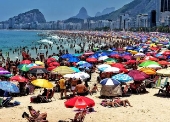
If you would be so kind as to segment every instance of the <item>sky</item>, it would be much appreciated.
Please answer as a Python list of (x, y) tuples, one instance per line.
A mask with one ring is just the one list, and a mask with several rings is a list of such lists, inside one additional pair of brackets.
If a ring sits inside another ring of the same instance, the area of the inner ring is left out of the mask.
[(134, 0), (0, 0), (0, 21), (8, 20), (9, 18), (17, 15), (21, 13), (23, 13), (32, 9), (39, 9), (44, 15), (47, 21), (51, 21), (64, 20), (76, 15), (82, 7), (85, 7), (90, 17), (91, 16), (96, 16), (94, 15), (98, 12), (102, 12), (105, 8), (114, 7), (115, 7), (116, 10), (120, 8), (126, 4)]

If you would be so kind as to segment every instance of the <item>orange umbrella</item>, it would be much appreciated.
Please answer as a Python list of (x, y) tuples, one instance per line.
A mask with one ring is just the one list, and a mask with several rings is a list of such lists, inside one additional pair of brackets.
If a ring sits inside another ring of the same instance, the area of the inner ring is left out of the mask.
[(156, 74), (156, 70), (155, 70), (151, 68), (142, 68), (139, 70), (147, 74), (148, 75), (155, 75)]

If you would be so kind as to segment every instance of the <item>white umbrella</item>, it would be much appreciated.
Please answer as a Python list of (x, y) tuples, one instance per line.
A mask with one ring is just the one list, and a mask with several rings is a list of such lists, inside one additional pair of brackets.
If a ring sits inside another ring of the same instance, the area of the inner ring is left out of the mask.
[(99, 69), (103, 68), (107, 68), (112, 67), (110, 65), (106, 64), (102, 64), (96, 67)]
[(151, 64), (151, 65), (146, 66), (150, 68), (154, 68), (157, 69), (162, 67), (160, 66), (155, 64)]
[(145, 57), (145, 54), (143, 53), (138, 53), (133, 56), (135, 57)]
[(110, 68), (106, 68), (103, 72), (108, 72), (119, 73), (120, 69), (116, 67), (108, 67)]
[(98, 61), (102, 61), (110, 57), (106, 56), (102, 56), (98, 58)]
[(81, 72), (73, 74), (73, 78), (77, 78), (78, 79), (79, 78), (83, 80), (89, 78), (91, 76), (87, 73), (83, 72)]
[(74, 76), (74, 74), (67, 74), (62, 77), (66, 78), (73, 78)]

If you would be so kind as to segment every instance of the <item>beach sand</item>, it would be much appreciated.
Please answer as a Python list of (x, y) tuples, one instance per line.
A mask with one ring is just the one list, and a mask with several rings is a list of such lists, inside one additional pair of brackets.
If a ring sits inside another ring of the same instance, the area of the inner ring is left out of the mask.
[[(93, 94), (92, 96), (88, 95), (88, 97), (92, 98), (95, 102), (97, 104), (93, 108), (97, 111), (87, 114), (84, 121), (87, 122), (113, 122), (111, 121), (121, 122), (169, 122), (170, 118), (169, 113), (170, 109), (169, 104), (170, 98), (160, 97), (154, 95), (158, 92), (158, 89), (147, 89), (148, 93), (144, 94), (134, 94), (129, 97), (124, 97), (121, 99), (128, 99), (132, 105), (134, 107), (116, 107), (112, 108), (104, 107), (100, 105), (102, 99), (99, 98), (100, 94), (99, 91), (97, 94)], [(59, 100), (60, 95), (59, 93), (55, 93), (55, 99), (57, 100), (52, 99), (52, 102), (35, 104), (36, 103), (30, 103), (30, 97), (35, 95), (30, 95), (19, 97), (15, 97), (13, 101), (18, 101), (22, 103), (18, 106), (6, 108), (4, 107), (0, 109), (0, 122), (26, 122), (27, 120), (21, 117), (21, 116), (24, 111), (28, 113), (27, 105), (28, 106), (32, 105), (34, 109), (39, 110), (42, 112), (47, 112), (48, 115), (47, 118), (50, 122), (57, 122), (60, 120), (69, 120), (69, 118), (74, 118), (76, 108), (66, 108), (63, 102), (67, 100)], [(97, 73), (93, 73), (92, 77), (92, 81), (90, 82), (90, 86), (92, 86), (96, 80)], [(36, 95), (41, 91), (37, 88), (35, 94)], [(100, 90), (100, 84), (99, 86), (98, 84), (99, 88)]]

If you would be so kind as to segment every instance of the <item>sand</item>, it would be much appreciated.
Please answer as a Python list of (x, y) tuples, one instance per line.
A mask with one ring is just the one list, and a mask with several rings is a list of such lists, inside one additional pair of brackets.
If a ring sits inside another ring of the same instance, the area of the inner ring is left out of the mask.
[[(170, 106), (169, 108), (170, 99), (167, 97), (160, 96), (162, 97), (155, 96), (155, 95), (158, 91), (158, 89), (147, 89), (148, 93), (146, 94), (134, 94), (129, 97), (124, 97), (121, 99), (128, 99), (133, 106), (134, 107), (118, 107), (112, 108), (104, 107), (100, 105), (102, 99), (99, 98), (100, 94), (99, 92), (96, 94), (92, 95), (92, 96), (88, 95), (88, 97), (93, 99), (94, 100), (96, 104), (93, 108), (97, 111), (87, 114), (84, 121), (87, 122), (110, 122), (114, 121), (119, 122), (160, 122), (169, 122), (170, 116), (169, 117)], [(55, 93), (55, 99), (52, 99), (52, 102), (46, 103), (40, 103), (38, 104), (34, 103), (30, 103), (30, 97), (35, 95), (31, 95), (19, 97), (15, 97), (13, 101), (18, 101), (22, 103), (18, 106), (6, 108), (4, 107), (0, 109), (0, 122), (26, 122), (27, 120), (21, 117), (21, 116), (24, 111), (28, 112), (27, 106), (32, 105), (36, 110), (40, 110), (42, 112), (47, 112), (48, 116), (47, 119), (51, 122), (57, 122), (60, 120), (69, 120), (69, 118), (74, 118), (76, 108), (66, 108), (63, 102), (67, 100), (59, 100), (60, 93)], [(96, 79), (97, 73), (93, 73), (92, 77), (92, 81), (90, 82), (90, 86), (96, 82)], [(35, 94), (36, 95), (40, 92), (37, 88)], [(100, 90), (100, 86), (98, 83), (99, 88)]]

